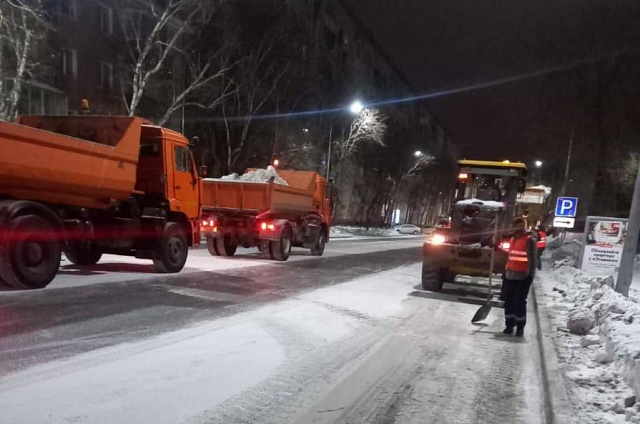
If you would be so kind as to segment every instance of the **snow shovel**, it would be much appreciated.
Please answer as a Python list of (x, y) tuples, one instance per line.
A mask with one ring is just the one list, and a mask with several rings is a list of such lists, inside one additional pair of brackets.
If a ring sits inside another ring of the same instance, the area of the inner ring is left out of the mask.
[(496, 212), (493, 234), (493, 244), (490, 257), (489, 282), (486, 303), (479, 308), (470, 322), (475, 323), (485, 320), (489, 314), (492, 308), (491, 300), (492, 296), (492, 279), (494, 268), (495, 248), (497, 240), (498, 217)]

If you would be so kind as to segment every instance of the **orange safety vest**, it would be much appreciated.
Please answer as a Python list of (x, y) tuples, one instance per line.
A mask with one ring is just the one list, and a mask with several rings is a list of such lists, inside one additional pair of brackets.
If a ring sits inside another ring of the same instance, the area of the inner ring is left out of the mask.
[(539, 232), (538, 230), (538, 236), (537, 247), (538, 249), (542, 249), (546, 248), (546, 239), (547, 235), (545, 231), (544, 230), (540, 230)]
[(530, 236), (524, 235), (516, 240), (513, 236), (510, 241), (510, 248), (508, 254), (508, 260), (505, 269), (510, 271), (521, 272), (527, 272), (529, 264), (528, 265), (527, 244)]

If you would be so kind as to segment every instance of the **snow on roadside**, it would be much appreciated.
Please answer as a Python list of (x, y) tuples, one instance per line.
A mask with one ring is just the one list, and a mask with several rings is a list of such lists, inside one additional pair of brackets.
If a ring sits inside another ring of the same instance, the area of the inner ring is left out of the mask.
[(266, 169), (258, 169), (251, 171), (247, 172), (243, 175), (239, 175), (236, 173), (226, 175), (220, 178), (221, 180), (230, 181), (253, 182), (259, 182), (264, 183), (269, 182), (270, 179), (273, 178), (275, 183), (283, 185), (289, 185), (286, 180), (279, 176), (276, 170), (273, 166), (269, 165)]
[(371, 227), (367, 230), (365, 227), (347, 226), (332, 226), (330, 236), (332, 238), (343, 238), (355, 236), (389, 237), (396, 236), (400, 236), (401, 234), (393, 228), (379, 228)]
[(552, 324), (552, 336), (558, 349), (559, 361), (563, 365), (570, 398), (581, 423), (618, 423), (629, 422), (640, 423), (640, 403), (635, 403), (634, 395), (640, 399), (640, 308), (638, 292), (634, 290), (629, 299), (613, 291), (613, 279), (587, 274), (571, 266), (569, 258), (555, 263), (554, 269), (541, 272), (537, 280), (537, 298), (542, 307), (549, 311)]

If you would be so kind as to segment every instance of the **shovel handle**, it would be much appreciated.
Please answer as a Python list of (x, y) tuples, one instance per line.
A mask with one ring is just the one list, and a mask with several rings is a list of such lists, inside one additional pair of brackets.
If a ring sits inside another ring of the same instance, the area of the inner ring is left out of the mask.
[(490, 260), (489, 279), (489, 283), (487, 297), (487, 303), (491, 302), (492, 292), (492, 278), (494, 269), (495, 255), (495, 247), (497, 243), (498, 217), (497, 211), (494, 219), (493, 240), (493, 244), (491, 249)]

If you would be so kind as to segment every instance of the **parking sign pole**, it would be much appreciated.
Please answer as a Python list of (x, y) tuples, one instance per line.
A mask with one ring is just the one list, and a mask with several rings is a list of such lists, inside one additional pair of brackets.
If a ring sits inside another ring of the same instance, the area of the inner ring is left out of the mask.
[(638, 242), (640, 230), (640, 168), (636, 176), (635, 187), (629, 217), (625, 242), (616, 284), (615, 290), (627, 297), (633, 277), (633, 268)]

